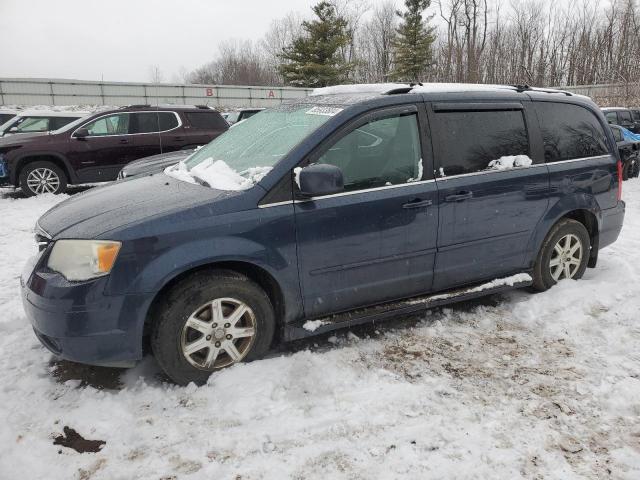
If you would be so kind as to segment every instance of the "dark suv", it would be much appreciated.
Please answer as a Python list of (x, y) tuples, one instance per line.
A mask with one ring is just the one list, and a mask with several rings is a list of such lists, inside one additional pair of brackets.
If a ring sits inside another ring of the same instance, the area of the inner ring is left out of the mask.
[(633, 111), (627, 108), (619, 107), (607, 107), (602, 109), (609, 124), (621, 126), (635, 133), (640, 133), (640, 119), (635, 116)]
[(74, 361), (106, 365), (127, 365), (141, 358), (147, 344), (163, 369), (177, 383), (204, 382), (214, 370), (264, 355), (276, 339), (290, 340), (364, 322), (377, 321), (523, 285), (544, 291), (559, 281), (581, 278), (587, 267), (596, 267), (599, 250), (617, 240), (626, 208), (621, 198), (621, 165), (612, 133), (598, 107), (585, 97), (524, 87), (456, 85), (386, 85), (331, 88), (260, 113), (234, 127), (181, 162), (157, 174), (138, 176), (76, 195), (41, 216), (35, 229), (40, 252), (25, 268), (21, 282), (24, 307), (39, 340), (55, 354)]
[(228, 124), (218, 112), (207, 107), (167, 106), (153, 106), (143, 105), (126, 107), (112, 111), (104, 111), (71, 123), (47, 135), (37, 136), (25, 135), (0, 139), (0, 185), (20, 186), (24, 194), (28, 196), (44, 193), (60, 193), (65, 191), (68, 184), (80, 184), (115, 180), (123, 166), (136, 159), (170, 151), (193, 148), (207, 143), (228, 129)]

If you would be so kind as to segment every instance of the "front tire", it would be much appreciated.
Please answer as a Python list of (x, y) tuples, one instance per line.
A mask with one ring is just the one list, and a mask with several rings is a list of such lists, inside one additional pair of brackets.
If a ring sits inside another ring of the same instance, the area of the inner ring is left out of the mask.
[(244, 276), (232, 271), (222, 270), (210, 270), (197, 273), (176, 285), (156, 309), (157, 317), (152, 324), (151, 337), (151, 348), (159, 364), (171, 380), (180, 385), (185, 385), (192, 382), (202, 386), (213, 372), (240, 362), (261, 358), (270, 348), (275, 328), (275, 319), (272, 305), (267, 295), (256, 283)]
[(577, 280), (582, 277), (587, 267), (590, 253), (590, 238), (588, 232), (582, 223), (571, 219), (563, 219), (553, 226), (543, 243), (535, 263), (533, 274), (533, 289), (543, 291), (550, 288), (562, 279), (570, 279)]
[(52, 162), (44, 161), (36, 161), (28, 164), (20, 171), (19, 182), (23, 194), (28, 197), (48, 193), (59, 194), (66, 192), (67, 180), (65, 172), (58, 166)]

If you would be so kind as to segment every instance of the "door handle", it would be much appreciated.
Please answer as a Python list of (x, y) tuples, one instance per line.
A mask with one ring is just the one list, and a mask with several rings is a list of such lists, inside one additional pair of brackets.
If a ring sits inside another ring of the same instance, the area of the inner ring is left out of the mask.
[(124, 144), (128, 144), (129, 142), (129, 140), (127, 139), (122, 138), (124, 139), (120, 139), (119, 143)]
[(446, 202), (459, 202), (467, 200), (472, 198), (474, 194), (470, 191), (462, 191), (458, 193), (446, 196), (445, 199)]
[(406, 209), (410, 209), (423, 208), (433, 205), (431, 200), (422, 200), (418, 198), (413, 200), (402, 205), (402, 208)]
[(181, 136), (177, 136), (173, 138), (175, 139), (173, 140), (178, 141), (184, 141), (184, 138)]

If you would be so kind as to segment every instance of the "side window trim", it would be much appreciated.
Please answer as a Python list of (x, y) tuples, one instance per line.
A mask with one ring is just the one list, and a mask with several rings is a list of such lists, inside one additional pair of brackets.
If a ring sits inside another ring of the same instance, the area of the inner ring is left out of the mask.
[(450, 101), (452, 102), (438, 102), (432, 103), (433, 112), (444, 112), (467, 111), (507, 111), (524, 110), (523, 104), (519, 102), (483, 102), (463, 103)]

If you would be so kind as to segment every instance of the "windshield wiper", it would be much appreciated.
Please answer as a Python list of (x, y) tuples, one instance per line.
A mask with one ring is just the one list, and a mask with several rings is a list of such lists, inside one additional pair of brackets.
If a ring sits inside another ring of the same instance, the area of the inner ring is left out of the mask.
[(211, 186), (207, 181), (200, 177), (198, 175), (191, 172), (189, 172), (189, 174), (199, 185), (211, 188)]

